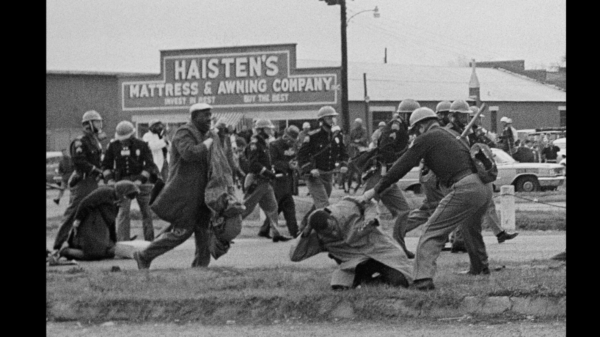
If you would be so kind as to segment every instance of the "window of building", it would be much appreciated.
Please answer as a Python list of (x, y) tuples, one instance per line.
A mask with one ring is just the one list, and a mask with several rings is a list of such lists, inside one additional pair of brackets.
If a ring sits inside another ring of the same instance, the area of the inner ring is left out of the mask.
[(566, 106), (559, 106), (558, 109), (559, 109), (560, 123), (560, 127), (566, 127)]

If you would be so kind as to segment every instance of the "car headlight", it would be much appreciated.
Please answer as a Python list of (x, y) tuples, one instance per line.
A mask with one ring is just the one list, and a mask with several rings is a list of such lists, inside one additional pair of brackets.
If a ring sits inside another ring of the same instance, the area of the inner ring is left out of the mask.
[(555, 174), (560, 175), (564, 175), (565, 173), (565, 168), (563, 167), (559, 168), (555, 168), (554, 170)]

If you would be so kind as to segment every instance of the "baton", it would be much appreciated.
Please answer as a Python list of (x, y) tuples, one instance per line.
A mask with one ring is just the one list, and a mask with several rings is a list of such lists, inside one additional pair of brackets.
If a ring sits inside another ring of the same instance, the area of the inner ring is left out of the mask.
[(460, 136), (460, 138), (465, 138), (468, 132), (471, 128), (472, 126), (475, 122), (477, 118), (487, 107), (485, 103), (484, 102), (479, 110), (480, 111), (477, 111)]

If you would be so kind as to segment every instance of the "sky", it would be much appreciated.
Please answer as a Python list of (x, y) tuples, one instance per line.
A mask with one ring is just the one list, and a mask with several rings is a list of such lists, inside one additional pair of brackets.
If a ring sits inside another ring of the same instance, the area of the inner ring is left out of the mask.
[[(149, 73), (160, 73), (160, 50), (187, 49), (290, 43), (296, 44), (297, 60), (341, 61), (340, 6), (329, 6), (323, 1), (313, 0), (46, 0), (46, 70)], [(387, 63), (440, 66), (464, 66), (472, 59), (480, 61), (525, 60), (525, 69), (546, 69), (561, 64), (566, 54), (566, 0), (347, 0), (347, 38), (349, 62), (383, 63), (387, 51)], [(373, 14), (376, 6), (380, 15), (377, 19)]]

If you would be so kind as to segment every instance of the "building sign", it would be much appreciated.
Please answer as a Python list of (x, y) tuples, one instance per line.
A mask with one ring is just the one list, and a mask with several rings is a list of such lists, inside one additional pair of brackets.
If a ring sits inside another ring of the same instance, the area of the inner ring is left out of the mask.
[(210, 104), (215, 108), (255, 108), (293, 106), (309, 106), (338, 105), (340, 93), (338, 80), (339, 68), (295, 69), (295, 45), (272, 45), (274, 46), (242, 47), (172, 51), (161, 51), (162, 73), (154, 79), (147, 76), (120, 78), (120, 87), (123, 111), (152, 110), (186, 109), (192, 104), (203, 102)]

